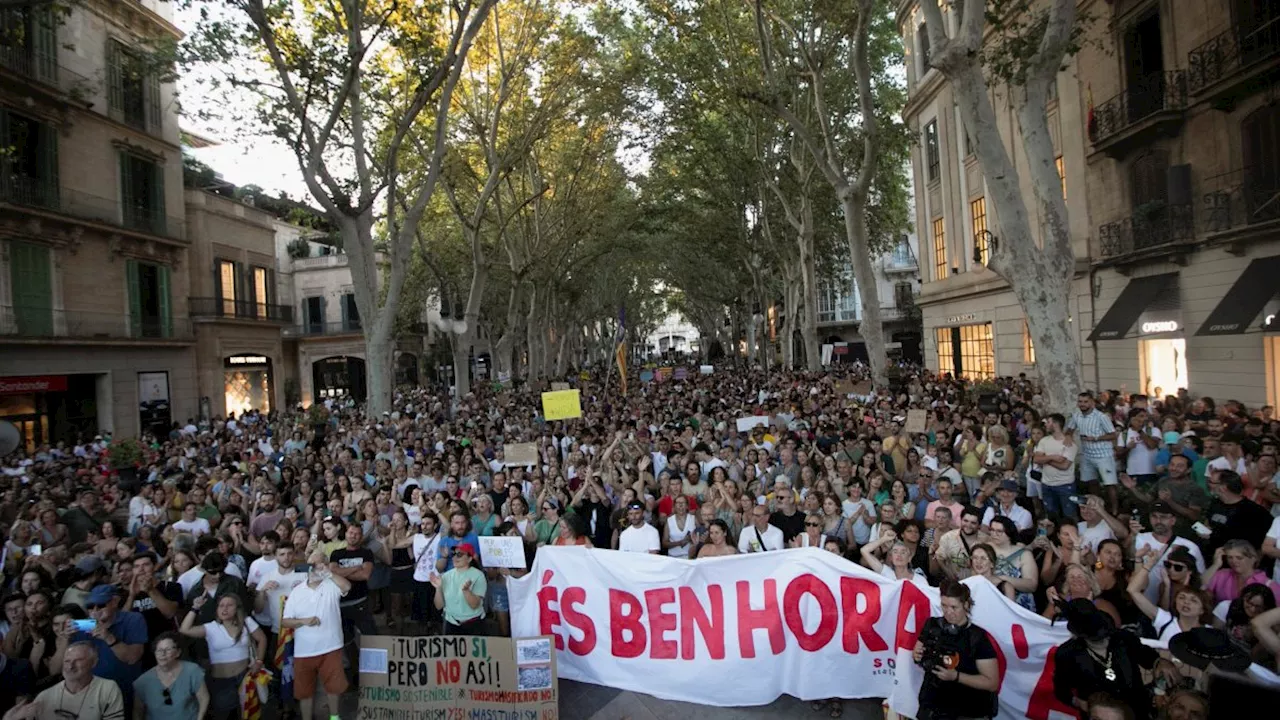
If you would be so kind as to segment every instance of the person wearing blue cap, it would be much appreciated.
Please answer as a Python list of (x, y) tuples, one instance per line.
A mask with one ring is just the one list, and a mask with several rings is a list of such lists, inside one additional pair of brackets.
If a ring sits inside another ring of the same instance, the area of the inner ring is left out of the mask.
[(98, 656), (93, 675), (117, 682), (124, 696), (126, 707), (130, 707), (133, 682), (142, 674), (144, 669), (142, 659), (148, 639), (146, 621), (140, 613), (120, 610), (124, 594), (117, 585), (101, 584), (92, 589), (85, 604), (91, 619), (97, 623), (89, 632), (77, 631), (70, 642), (89, 642), (95, 647)]

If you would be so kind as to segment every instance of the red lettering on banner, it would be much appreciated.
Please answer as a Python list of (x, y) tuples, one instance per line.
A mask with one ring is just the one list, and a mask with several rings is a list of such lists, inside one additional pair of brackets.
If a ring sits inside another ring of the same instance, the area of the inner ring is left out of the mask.
[(666, 633), (675, 631), (677, 627), (677, 617), (675, 613), (662, 611), (662, 605), (675, 604), (675, 591), (672, 587), (647, 590), (644, 594), (648, 618), (649, 632), (651, 637), (650, 650), (650, 658), (659, 660), (676, 659), (678, 652), (677, 641), (666, 638)]
[(997, 694), (1000, 692), (1004, 681), (1007, 669), (1007, 660), (1002, 648), (995, 638), (989, 631), (983, 630), (993, 648), (996, 655), (998, 671)]
[(712, 659), (723, 660), (725, 656), (724, 615), (723, 590), (719, 585), (710, 585), (707, 589), (711, 607), (710, 617), (691, 588), (684, 586), (679, 588), (680, 621), (681, 631), (680, 641), (682, 660), (692, 660), (695, 655), (694, 628), (697, 627)]
[(755, 650), (753, 632), (759, 629), (767, 630), (772, 654), (777, 655), (784, 651), (786, 643), (778, 604), (776, 583), (775, 579), (765, 579), (763, 596), (764, 607), (758, 610), (751, 607), (750, 600), (750, 582), (741, 580), (736, 583), (738, 624), (738, 637), (742, 657), (748, 659), (755, 657)]
[(1015, 652), (1018, 658), (1024, 660), (1029, 657), (1029, 646), (1024, 627), (1020, 624), (1015, 623), (1012, 627), (1011, 632), (1012, 639)]
[(1050, 711), (1056, 711), (1076, 718), (1079, 714), (1076, 708), (1066, 705), (1059, 700), (1054, 692), (1053, 677), (1056, 664), (1056, 653), (1059, 646), (1054, 646), (1048, 652), (1043, 669), (1031, 694), (1025, 714), (1028, 720), (1048, 720)]
[[(859, 653), (861, 643), (865, 643), (868, 650), (874, 652), (886, 651), (888, 646), (884, 639), (875, 631), (874, 624), (879, 620), (881, 613), (881, 596), (879, 584), (870, 580), (846, 576), (840, 579), (842, 609), (844, 614), (843, 633), (843, 650), (848, 653)], [(859, 596), (866, 598), (866, 606), (863, 612), (858, 612), (857, 601)]]
[(561, 614), (551, 608), (551, 604), (558, 601), (558, 588), (549, 585), (553, 573), (547, 570), (542, 579), (543, 586), (537, 592), (540, 634), (554, 636), (554, 642), (557, 650), (564, 650), (564, 638), (556, 632), (556, 628), (561, 624)]
[(574, 605), (580, 606), (585, 604), (586, 592), (584, 588), (578, 587), (570, 587), (565, 590), (561, 598), (560, 607), (564, 622), (569, 626), (579, 630), (583, 636), (581, 641), (571, 636), (568, 642), (568, 650), (580, 656), (586, 656), (593, 651), (597, 643), (597, 635), (594, 623), (590, 617), (577, 610)]
[[(839, 621), (839, 612), (834, 595), (825, 583), (812, 574), (807, 573), (794, 578), (788, 585), (783, 596), (783, 611), (786, 624), (796, 638), (801, 649), (812, 652), (826, 646), (834, 637)], [(818, 602), (821, 612), (818, 628), (811, 635), (805, 631), (804, 620), (800, 611), (800, 602), (806, 594), (810, 595)]]
[[(925, 620), (932, 614), (928, 596), (911, 582), (902, 582), (898, 584), (901, 589), (898, 611), (895, 644), (895, 649), (904, 649), (913, 650)], [(914, 614), (914, 630), (907, 630), (907, 620), (909, 614)]]
[[(609, 593), (611, 644), (611, 652), (615, 658), (638, 658), (643, 652), (646, 645), (646, 631), (642, 621), (643, 609), (637, 596), (625, 591), (610, 588)], [(624, 640), (623, 636), (624, 632), (630, 632), (630, 640)]]

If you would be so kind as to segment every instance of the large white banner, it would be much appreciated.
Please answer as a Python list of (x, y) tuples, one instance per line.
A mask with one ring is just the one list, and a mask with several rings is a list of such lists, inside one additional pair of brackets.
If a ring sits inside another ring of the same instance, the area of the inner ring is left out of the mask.
[[(891, 581), (828, 552), (811, 548), (691, 561), (652, 555), (577, 548), (540, 547), (531, 574), (509, 582), (513, 636), (554, 635), (560, 677), (644, 693), (666, 699), (721, 706), (764, 705), (785, 694), (804, 699), (887, 697), (896, 711), (913, 717), (922, 670), (911, 662), (911, 652), (924, 619), (941, 611), (938, 591), (923, 584)], [(984, 579), (968, 580), (975, 599), (973, 621), (988, 632), (998, 650), (1001, 675), (1000, 718), (1075, 717), (1053, 698), (1051, 650), (1070, 637), (1066, 630), (1010, 602)]]

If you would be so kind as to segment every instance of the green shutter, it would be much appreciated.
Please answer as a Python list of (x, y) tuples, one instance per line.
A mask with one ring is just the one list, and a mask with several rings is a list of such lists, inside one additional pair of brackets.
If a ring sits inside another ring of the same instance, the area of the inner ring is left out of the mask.
[(149, 163), (151, 176), (149, 212), (150, 226), (151, 231), (161, 235), (166, 234), (166, 218), (164, 176), (163, 167), (156, 163)]
[(129, 227), (133, 227), (135, 223), (135, 204), (133, 196), (133, 177), (132, 158), (127, 152), (119, 151), (120, 175), (120, 201), (122, 205), (124, 224)]
[(160, 336), (166, 338), (173, 338), (173, 329), (170, 287), (170, 269), (165, 266), (158, 266), (157, 270), (160, 317)]
[(123, 110), (124, 106), (123, 69), (122, 65), (124, 58), (124, 54), (119, 43), (113, 39), (108, 39), (106, 53), (108, 84), (108, 106), (110, 110), (117, 111)]
[(49, 248), (39, 245), (10, 241), (9, 246), (11, 290), (14, 318), (20, 335), (31, 337), (48, 337), (53, 335), (52, 306), (52, 277)]
[(7, 201), (12, 201), (17, 191), (12, 180), (12, 164), (10, 159), (12, 146), (9, 125), (9, 113), (4, 109), (0, 107), (0, 196)]
[(147, 110), (148, 116), (148, 130), (153, 133), (160, 133), (162, 129), (161, 94), (161, 87), (158, 74), (151, 72), (146, 79)]
[(60, 185), (58, 159), (58, 147), (57, 130), (49, 125), (41, 124), (39, 142), (39, 167), (38, 172), (39, 200), (42, 205), (55, 210), (60, 207)]
[(342, 295), (340, 298), (340, 306), (342, 322), (342, 329), (346, 330), (350, 329), (349, 305), (347, 301), (347, 295)]
[(32, 26), (34, 36), (33, 43), (34, 68), (38, 79), (48, 83), (56, 83), (58, 74), (56, 28), (57, 20), (54, 16), (54, 9), (50, 7), (34, 8)]
[(126, 262), (129, 309), (130, 337), (142, 337), (142, 305), (137, 261), (131, 259)]

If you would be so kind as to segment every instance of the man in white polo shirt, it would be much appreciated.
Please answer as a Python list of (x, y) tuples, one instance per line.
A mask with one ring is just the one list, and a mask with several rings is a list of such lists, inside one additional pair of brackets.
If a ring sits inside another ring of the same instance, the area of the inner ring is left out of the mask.
[(619, 537), (619, 551), (628, 552), (659, 554), (661, 546), (660, 539), (657, 529), (644, 521), (645, 505), (639, 501), (633, 501), (627, 505), (627, 518), (629, 526), (623, 530)]
[(785, 538), (782, 530), (769, 523), (770, 515), (766, 505), (756, 505), (752, 510), (752, 525), (743, 529), (740, 535), (738, 547), (740, 553), (755, 553), (773, 550), (782, 550), (785, 546)]
[(313, 718), (313, 699), (318, 680), (323, 685), (332, 717), (336, 717), (340, 697), (349, 687), (342, 665), (343, 627), (339, 603), (352, 587), (349, 580), (333, 572), (323, 553), (317, 552), (310, 557), (312, 563), (306, 583), (296, 586), (286, 599), (281, 626), (294, 629), (294, 691), (303, 718)]

